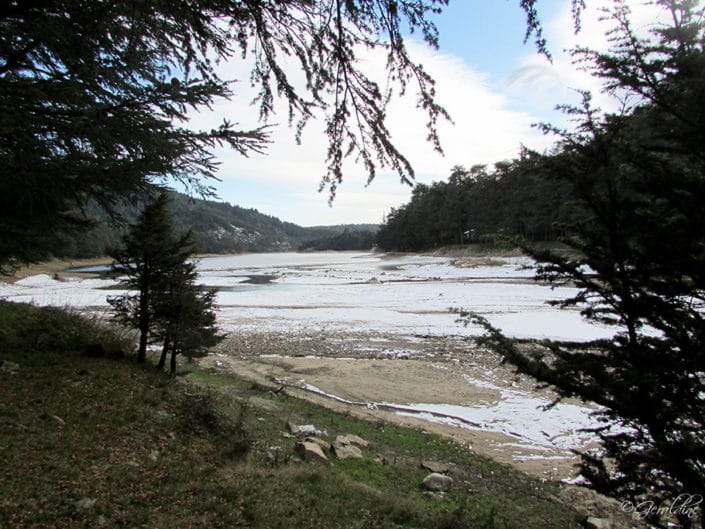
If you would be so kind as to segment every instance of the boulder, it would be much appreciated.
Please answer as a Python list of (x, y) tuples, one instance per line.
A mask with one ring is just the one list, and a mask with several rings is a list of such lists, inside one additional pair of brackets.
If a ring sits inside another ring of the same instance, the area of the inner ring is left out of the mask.
[(421, 487), (429, 491), (440, 492), (449, 490), (453, 482), (452, 478), (448, 476), (438, 473), (433, 473), (429, 474), (423, 481)]
[(341, 460), (348, 459), (362, 459), (363, 455), (360, 449), (356, 446), (349, 444), (343, 444), (336, 441), (332, 446), (332, 450), (336, 457)]
[(295, 451), (305, 460), (313, 460), (328, 461), (327, 457), (324, 453), (321, 447), (317, 444), (312, 442), (301, 441), (296, 443), (294, 447)]
[(356, 435), (352, 434), (346, 434), (348, 435), (337, 436), (336, 443), (344, 445), (352, 445), (356, 446), (360, 448), (366, 448), (370, 445), (368, 441)]
[(449, 471), (449, 467), (447, 464), (431, 461), (425, 460), (421, 462), (421, 468), (429, 471), (434, 473), (443, 474), (447, 473)]
[(325, 451), (330, 451), (332, 447), (332, 445), (328, 442), (320, 438), (316, 437), (306, 437), (303, 442), (309, 442), (317, 444)]

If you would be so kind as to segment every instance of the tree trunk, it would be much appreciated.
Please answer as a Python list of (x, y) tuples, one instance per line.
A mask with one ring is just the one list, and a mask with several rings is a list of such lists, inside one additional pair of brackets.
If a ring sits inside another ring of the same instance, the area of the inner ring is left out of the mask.
[(148, 337), (148, 330), (141, 327), (140, 329), (139, 346), (137, 356), (137, 361), (143, 364), (146, 360), (146, 349)]
[(146, 360), (146, 352), (149, 330), (149, 297), (146, 291), (147, 286), (142, 286), (143, 291), (140, 293), (139, 308), (140, 312), (139, 317), (139, 329), (140, 331), (139, 346), (137, 357), (137, 361), (143, 364)]
[(177, 353), (176, 349), (177, 348), (172, 345), (171, 349), (170, 370), (170, 374), (171, 376), (175, 376), (176, 372), (176, 357)]
[(163, 370), (166, 364), (166, 360), (170, 345), (170, 340), (169, 336), (165, 336), (164, 343), (161, 355), (157, 367), (159, 370)]

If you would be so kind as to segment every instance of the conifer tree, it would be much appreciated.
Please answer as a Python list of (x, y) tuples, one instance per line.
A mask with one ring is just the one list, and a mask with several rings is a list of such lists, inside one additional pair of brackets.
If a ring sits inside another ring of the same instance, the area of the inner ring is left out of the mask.
[(134, 225), (130, 227), (123, 240), (123, 249), (114, 255), (113, 270), (123, 276), (122, 285), (132, 292), (125, 295), (108, 297), (108, 301), (113, 307), (120, 322), (139, 331), (139, 343), (137, 357), (138, 362), (145, 362), (147, 346), (159, 325), (159, 316), (155, 310), (158, 298), (167, 288), (167, 281), (186, 261), (192, 253), (192, 242), (189, 234), (177, 236), (168, 207), (169, 199), (167, 193), (163, 191), (147, 203)]
[(698, 516), (705, 528), (702, 511), (705, 488), (705, 248), (705, 45), (704, 8), (689, 0), (662, 0), (655, 2), (669, 14), (672, 24), (654, 29), (651, 38), (640, 38), (631, 27), (627, 6), (618, 1), (612, 15), (617, 27), (610, 35), (613, 47), (607, 54), (584, 49), (575, 51), (625, 102), (622, 112), (604, 115), (591, 106), (589, 93), (584, 95), (584, 107), (567, 109), (579, 122), (575, 131), (549, 129), (563, 136), (556, 155), (535, 157), (537, 165), (554, 180), (571, 184), (574, 212), (563, 228), (570, 254), (528, 248), (539, 263), (538, 278), (556, 284), (569, 282), (577, 287), (577, 294), (561, 304), (580, 308), (585, 318), (614, 327), (614, 337), (580, 345), (548, 341), (527, 346), (508, 339), (481, 317), (472, 317), (489, 331), (486, 340), (522, 371), (557, 387), (563, 396), (576, 396), (602, 405), (601, 452), (582, 454), (581, 472), (591, 487), (622, 500), (652, 523), (663, 527), (663, 514), (673, 514), (684, 527), (692, 527)]
[(165, 273), (161, 280), (162, 290), (155, 292), (154, 307), (154, 314), (158, 329), (156, 333), (162, 341), (162, 353), (157, 367), (163, 369), (170, 354), (170, 365), (169, 370), (171, 375), (176, 374), (177, 356), (182, 355), (190, 359), (204, 356), (209, 348), (219, 343), (223, 336), (218, 333), (216, 317), (214, 309), (216, 292), (212, 290), (201, 290), (195, 283), (197, 277), (196, 266), (194, 260), (184, 260)]

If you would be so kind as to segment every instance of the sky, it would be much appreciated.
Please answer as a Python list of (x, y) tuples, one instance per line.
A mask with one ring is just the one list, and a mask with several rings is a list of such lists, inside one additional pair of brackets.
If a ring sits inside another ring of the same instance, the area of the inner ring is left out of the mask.
[[(596, 105), (608, 110), (616, 104), (605, 95), (600, 95), (599, 83), (585, 72), (576, 69), (565, 51), (578, 43), (604, 49), (606, 26), (598, 21), (597, 5), (606, 5), (610, 0), (587, 0), (588, 11), (583, 14), (581, 33), (574, 34), (569, 0), (539, 0), (538, 9), (553, 60), (549, 61), (537, 53), (532, 40), (524, 44), (525, 16), (517, 0), (450, 0), (450, 5), (434, 19), (440, 33), (439, 50), (434, 50), (412, 38), (407, 43), (413, 58), (422, 64), (436, 80), (437, 101), (450, 112), (453, 123), (442, 123), (439, 128), (444, 155), (437, 154), (426, 141), (425, 114), (416, 108), (413, 95), (393, 99), (388, 110), (388, 122), (393, 141), (413, 164), (417, 182), (428, 183), (447, 179), (454, 165), (491, 164), (516, 157), (522, 145), (543, 151), (556, 140), (540, 133), (533, 125), (540, 122), (563, 123), (565, 118), (555, 110), (556, 104), (578, 102), (577, 89), (588, 89), (594, 92)], [(217, 150), (220, 182), (213, 182), (219, 200), (259, 211), (304, 226), (364, 223), (381, 223), (390, 210), (407, 202), (412, 188), (400, 183), (398, 175), (382, 169), (368, 186), (364, 167), (350, 163), (345, 166), (344, 180), (331, 205), (327, 191), (319, 192), (319, 185), (325, 170), (326, 141), (321, 123), (311, 122), (304, 131), (301, 146), (295, 143), (295, 132), (287, 123), (286, 107), (282, 104), (278, 115), (271, 119), (273, 142), (263, 155), (256, 154), (246, 158), (232, 151)], [(257, 109), (250, 106), (253, 94), (248, 85), (246, 67), (241, 60), (222, 66), (224, 75), (245, 81), (237, 84), (235, 98), (215, 105), (211, 112), (192, 117), (193, 126), (212, 126), (226, 118), (244, 129), (257, 127)], [(638, 28), (645, 28), (661, 14), (634, 0), (634, 19)]]

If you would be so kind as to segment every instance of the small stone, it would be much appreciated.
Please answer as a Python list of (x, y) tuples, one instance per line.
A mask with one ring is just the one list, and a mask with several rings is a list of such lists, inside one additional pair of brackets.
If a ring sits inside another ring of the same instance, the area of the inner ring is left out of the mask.
[(158, 461), (159, 457), (159, 451), (155, 449), (155, 450), (150, 451), (149, 455), (148, 456), (151, 461), (155, 463)]
[(336, 457), (341, 460), (350, 459), (362, 459), (363, 455), (360, 449), (356, 446), (348, 444), (342, 444), (337, 442), (332, 445), (332, 450)]
[(318, 444), (310, 442), (301, 441), (297, 443), (294, 447), (295, 451), (305, 460), (315, 460), (328, 461), (327, 457), (324, 453), (322, 449)]
[(290, 433), (302, 437), (310, 436), (315, 437), (319, 437), (324, 435), (324, 432), (319, 431), (314, 425), (297, 425), (291, 422), (287, 422), (287, 428)]
[(96, 504), (97, 500), (98, 499), (92, 498), (81, 498), (83, 499), (77, 501), (75, 504), (76, 508), (80, 510), (86, 510), (90, 509)]
[(298, 428), (297, 434), (302, 436), (306, 436), (319, 437), (325, 434), (319, 430), (313, 425), (300, 425), (296, 428)]
[(425, 460), (421, 462), (421, 468), (429, 471), (435, 473), (444, 474), (449, 471), (449, 465), (438, 462)]
[(346, 445), (354, 445), (361, 448), (366, 448), (370, 445), (368, 441), (356, 435), (352, 434), (349, 434), (341, 436), (337, 436), (336, 441), (338, 443)]
[(452, 478), (436, 472), (430, 474), (423, 480), (422, 485), (423, 488), (430, 491), (447, 491), (451, 486), (453, 482)]
[(611, 529), (614, 527), (609, 519), (593, 517), (589, 517), (585, 520), (584, 525), (589, 529)]
[(290, 433), (295, 435), (299, 433), (298, 427), (297, 425), (291, 422), (287, 422), (287, 429)]

